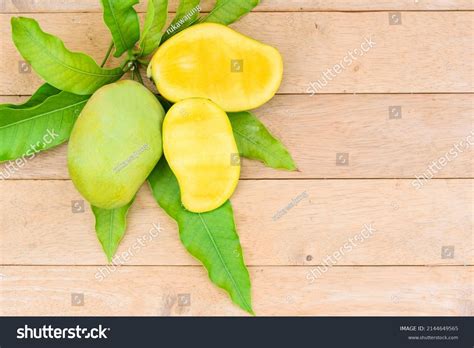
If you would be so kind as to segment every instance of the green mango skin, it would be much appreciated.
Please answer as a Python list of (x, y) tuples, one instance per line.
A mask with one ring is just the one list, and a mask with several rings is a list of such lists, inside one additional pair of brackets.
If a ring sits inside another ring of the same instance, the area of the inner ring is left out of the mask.
[(85, 106), (77, 120), (70, 137), (68, 148), (68, 167), (71, 178), (75, 186), (85, 199), (94, 206), (105, 209), (113, 209), (121, 207), (130, 202), (162, 156), (162, 138), (161, 131), (164, 114), (164, 110), (154, 95), (145, 86), (130, 80), (124, 80), (103, 87), (96, 91)]

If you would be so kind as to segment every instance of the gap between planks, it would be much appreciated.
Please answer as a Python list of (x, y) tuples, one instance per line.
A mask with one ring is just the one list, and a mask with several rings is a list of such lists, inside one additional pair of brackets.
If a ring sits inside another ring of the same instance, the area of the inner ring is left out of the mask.
[[(347, 181), (368, 180), (408, 180), (412, 181), (416, 178), (398, 177), (368, 177), (364, 178), (340, 177), (334, 178), (330, 177), (326, 178), (317, 177), (293, 178), (280, 178), (268, 177), (266, 178), (240, 178), (239, 181), (282, 181), (289, 180), (294, 181), (322, 181), (343, 180)], [(9, 179), (0, 179), (0, 180), (11, 181), (59, 181), (71, 181), (71, 179), (65, 178), (13, 178)], [(472, 177), (434, 177), (429, 180), (473, 180), (474, 176)], [(1, 164), (5, 162), (0, 162)]]
[[(474, 8), (472, 9), (451, 9), (429, 10), (424, 9), (414, 10), (394, 10), (390, 9), (370, 10), (333, 10), (329, 9), (313, 10), (286, 10), (282, 11), (272, 10), (265, 10), (253, 11), (252, 13), (323, 13), (356, 13), (360, 14), (365, 13), (387, 13), (391, 12), (404, 13), (415, 13), (426, 12), (433, 13), (456, 12), (474, 12)], [(46, 14), (87, 14), (98, 13), (100, 12), (82, 11), (47, 11), (49, 12), (41, 11), (24, 11), (20, 12), (8, 11), (0, 11), (0, 14), (11, 15), (23, 15)], [(174, 16), (177, 12), (168, 12), (168, 15)], [(147, 13), (141, 10), (136, 12), (139, 14), (145, 14)], [(199, 13), (205, 15), (210, 11), (204, 11)]]
[[(407, 95), (415, 96), (418, 95), (474, 95), (474, 92), (409, 92), (397, 92), (393, 93), (387, 92), (366, 92), (356, 93), (358, 92), (350, 93), (333, 93), (330, 92), (326, 93), (318, 93), (313, 97), (322, 96), (343, 96), (362, 95), (360, 96), (369, 95), (389, 95), (393, 96), (402, 95), (400, 96)], [(0, 94), (0, 97), (10, 98), (25, 97), (31, 97), (33, 94)], [(305, 96), (312, 97), (310, 94), (304, 93), (276, 93), (275, 96)]]
[[(168, 268), (172, 267), (175, 268), (182, 268), (186, 267), (195, 268), (200, 268), (205, 267), (201, 264), (192, 265), (188, 264), (174, 264), (170, 265), (164, 264), (140, 264), (132, 265), (122, 264), (118, 265), (112, 264), (89, 264), (85, 265), (73, 264), (0, 264), (1, 267), (46, 267), (50, 268), (59, 267), (111, 267), (130, 268), (145, 267)], [(474, 264), (429, 264), (421, 265), (417, 264), (409, 265), (399, 265), (395, 264), (375, 265), (366, 264), (356, 265), (339, 265), (335, 264), (330, 266), (330, 268), (372, 268), (395, 267), (411, 268), (456, 267), (474, 267)], [(287, 264), (289, 265), (263, 265), (254, 264), (245, 266), (249, 268), (312, 268), (320, 266), (328, 266), (323, 264), (295, 265)]]
[[(436, 0), (424, 1), (402, 0), (395, 1), (377, 0), (368, 1), (352, 0), (327, 0), (323, 1), (307, 0), (262, 0), (253, 10), (253, 12), (363, 12), (386, 11), (454, 11), (473, 10), (474, 6), (469, 1), (463, 0)], [(21, 13), (54, 12), (69, 13), (73, 12), (88, 13), (101, 12), (101, 6), (97, 0), (82, 0), (81, 2), (69, 3), (58, 0), (44, 0), (31, 4), (25, 1), (21, 2), (10, 0), (4, 0), (2, 10), (9, 13)], [(209, 12), (215, 5), (216, 1), (212, 0), (200, 0), (201, 13)], [(133, 7), (137, 10), (141, 14), (147, 10), (147, 1), (142, 1)], [(168, 6), (169, 13), (175, 13), (178, 6), (178, 1), (171, 0)]]

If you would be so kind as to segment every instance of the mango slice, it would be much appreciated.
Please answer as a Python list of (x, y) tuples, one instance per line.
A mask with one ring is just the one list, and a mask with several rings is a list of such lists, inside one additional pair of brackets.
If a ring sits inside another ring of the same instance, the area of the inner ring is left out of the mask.
[(182, 31), (164, 43), (153, 56), (148, 72), (153, 79), (159, 92), (167, 99), (173, 102), (177, 102), (186, 98), (199, 97), (210, 99), (226, 111), (243, 111), (259, 107), (272, 98), (280, 86), (283, 72), (283, 64), (281, 56), (276, 49), (245, 36), (221, 24), (209, 23), (203, 23), (191, 27)]
[(192, 212), (206, 212), (217, 208), (227, 201), (234, 191), (238, 183), (240, 172), (240, 158), (230, 122), (226, 113), (214, 103), (206, 99), (198, 98), (194, 98), (181, 101), (173, 105), (166, 115), (163, 125), (163, 147), (165, 156), (179, 183), (182, 202), (185, 208)]
[(68, 167), (71, 178), (74, 184), (83, 197), (94, 206), (105, 209), (111, 209), (123, 206), (131, 201), (162, 155), (161, 127), (164, 116), (164, 110), (156, 98), (149, 90), (139, 83), (129, 80), (126, 80), (107, 85), (97, 90), (87, 103), (77, 120), (70, 138), (68, 148)]

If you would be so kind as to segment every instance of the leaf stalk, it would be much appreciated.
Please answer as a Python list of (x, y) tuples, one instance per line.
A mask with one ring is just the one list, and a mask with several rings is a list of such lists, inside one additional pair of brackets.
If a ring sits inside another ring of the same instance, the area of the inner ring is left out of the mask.
[(111, 42), (104, 58), (100, 66), (100, 67), (104, 67), (104, 66), (108, 59), (114, 46), (114, 44), (112, 40)]

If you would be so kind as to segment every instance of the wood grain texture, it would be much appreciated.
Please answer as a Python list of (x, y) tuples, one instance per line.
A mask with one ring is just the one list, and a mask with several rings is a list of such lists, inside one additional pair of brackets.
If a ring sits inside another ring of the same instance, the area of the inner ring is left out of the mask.
[[(250, 265), (321, 265), (333, 262), (342, 265), (461, 265), (474, 264), (474, 248), (472, 236), (473, 180), (434, 180), (418, 191), (409, 180), (313, 180), (241, 181), (232, 200), (238, 229), (245, 254), (246, 263)], [(73, 213), (71, 202), (82, 199), (70, 181), (0, 181), (1, 236), (0, 251), (0, 264), (55, 265), (87, 265), (106, 264), (106, 259), (95, 235), (93, 217), (86, 202), (82, 213)], [(119, 248), (116, 263), (135, 265), (197, 265), (194, 259), (187, 254), (179, 240), (176, 225), (157, 205), (145, 186), (130, 210), (127, 233)], [(454, 246), (453, 258), (443, 258), (442, 249), (446, 246)], [(134, 245), (143, 238), (147, 242), (136, 250)], [(161, 227), (152, 231), (154, 223)], [(333, 257), (338, 251), (344, 254)], [(365, 225), (372, 226), (370, 232)], [(332, 255), (332, 261), (325, 259)]]
[[(199, 267), (121, 267), (101, 281), (96, 278), (97, 267), (25, 267), (0, 267), (1, 280), (0, 297), (0, 315), (22, 315), (113, 316), (124, 315), (129, 316), (246, 315), (241, 310), (233, 306), (225, 294), (210, 283), (203, 269)], [(450, 316), (473, 316), (473, 267), (333, 267), (315, 283), (308, 283), (305, 277), (310, 267), (251, 267), (250, 272), (253, 283), (253, 306), (257, 315), (373, 315), (384, 316), (393, 315)], [(71, 306), (72, 293), (83, 294), (83, 306)]]
[[(473, 316), (474, 262), (474, 166), (472, 145), (461, 150), (456, 158), (446, 164), (418, 191), (410, 178), (426, 174), (429, 166), (466, 138), (473, 129), (474, 85), (472, 36), (474, 17), (474, 2), (466, 0), (372, 0), (263, 0), (254, 12), (233, 26), (236, 30), (279, 48), (285, 61), (285, 77), (278, 96), (255, 113), (290, 150), (299, 166), (299, 172), (273, 171), (254, 161), (243, 160), (242, 180), (232, 200), (245, 260), (251, 273), (254, 309), (258, 315), (412, 315)], [(6, 180), (1, 180), (8, 167), (0, 165), (0, 315), (246, 315), (209, 281), (205, 270), (185, 251), (178, 238), (176, 225), (157, 205), (145, 185), (130, 212), (128, 229), (114, 262), (123, 266), (108, 266), (94, 231), (93, 215), (71, 183), (66, 168), (66, 145), (37, 156)], [(33, 71), (21, 71), (22, 59), (12, 44), (9, 20), (14, 14), (37, 18), (44, 29), (61, 37), (71, 50), (87, 52), (100, 62), (110, 41), (98, 0), (0, 0), (0, 66), (0, 102), (21, 102), (42, 83)], [(329, 80), (322, 75), (355, 50), (368, 38), (377, 44)], [(318, 80), (328, 83), (314, 96), (307, 96), (309, 84)], [(72, 293), (84, 294), (84, 306), (71, 305)], [(336, 153), (348, 153), (349, 165), (336, 165)], [(391, 11), (400, 11), (401, 25), (389, 25)], [(389, 119), (389, 107), (400, 107), (402, 119)], [(215, 0), (203, 0), (202, 11), (209, 11)], [(361, 234), (367, 224), (374, 230), (369, 238)], [(144, 0), (137, 8), (142, 17), (146, 8)], [(171, 12), (176, 10), (177, 0), (170, 0)], [(112, 58), (109, 67), (120, 63)]]
[[(405, 0), (372, 0), (374, 1), (349, 0), (261, 0), (260, 4), (253, 11), (279, 12), (277, 11), (366, 11), (395, 10), (408, 11), (431, 10), (473, 10), (474, 6), (470, 0), (433, 0), (427, 1)], [(96, 0), (66, 1), (62, 0), (43, 0), (39, 1), (25, 0), (2, 0), (3, 7), (0, 6), (0, 13), (55, 12), (101, 12), (100, 2)], [(206, 12), (211, 10), (216, 0), (202, 0), (201, 5), (202, 11)], [(146, 7), (147, 1), (142, 0), (140, 4), (134, 7), (141, 12), (146, 11)], [(174, 12), (177, 8), (178, 0), (169, 0), (169, 9)]]
[[(474, 12), (449, 12), (405, 12), (402, 16), (402, 25), (389, 25), (388, 12), (350, 13), (295, 12), (291, 13), (251, 13), (233, 26), (237, 30), (278, 48), (284, 58), (285, 72), (279, 93), (308, 93), (309, 83), (317, 81), (327, 84), (317, 93), (388, 93), (473, 92), (473, 70), (471, 62), (474, 44), (467, 32), (473, 32)], [(86, 51), (97, 60), (101, 60), (111, 38), (99, 13), (50, 13), (28, 15), (38, 19), (45, 31), (60, 35), (70, 49)], [(31, 94), (40, 82), (35, 73), (20, 73), (19, 65), (22, 59), (10, 40), (11, 34), (9, 22), (11, 15), (0, 15), (0, 37), (8, 39), (0, 41), (0, 50), (2, 54), (0, 69), (0, 95), (22, 95)], [(361, 45), (367, 41), (372, 42), (372, 48), (362, 55)], [(352, 51), (352, 57), (345, 61), (345, 69), (334, 67), (349, 56)]]
[[(474, 118), (473, 95), (330, 95), (315, 96), (293, 95), (284, 96), (280, 95), (255, 112), (272, 132), (288, 147), (298, 166), (299, 172), (279, 171), (268, 168), (256, 161), (244, 160), (242, 177), (247, 179), (256, 178), (412, 178), (428, 174), (428, 167), (432, 161), (436, 161), (469, 136)], [(42, 154), (17, 170), (7, 170), (8, 163), (0, 165), (0, 171), (15, 179), (68, 179), (66, 159), (67, 145)], [(433, 171), (434, 176), (440, 178), (469, 178), (474, 176), (474, 136), (470, 136), (471, 144), (465, 143), (456, 157), (450, 156), (452, 160), (440, 169)], [(349, 166), (336, 165), (336, 153), (349, 153)], [(402, 119), (390, 119), (390, 106), (401, 106)], [(0, 97), (0, 102), (21, 102), (19, 97)]]

